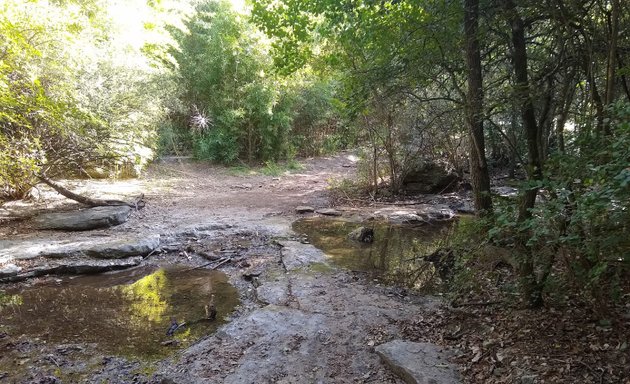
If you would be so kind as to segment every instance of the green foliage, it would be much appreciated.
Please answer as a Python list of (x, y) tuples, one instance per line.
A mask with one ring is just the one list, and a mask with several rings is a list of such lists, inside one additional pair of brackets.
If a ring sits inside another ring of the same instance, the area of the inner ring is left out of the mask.
[[(86, 175), (93, 166), (123, 169), (138, 167), (146, 163), (156, 142), (155, 127), (164, 116), (172, 85), (165, 69), (155, 52), (149, 58), (145, 54), (148, 47), (158, 42), (165, 47), (170, 46), (164, 27), (169, 16), (175, 14), (169, 2), (163, 2), (160, 9), (150, 7), (144, 2), (111, 3), (104, 0), (49, 2), (7, 0), (0, 5), (0, 140), (3, 152), (0, 162), (0, 194), (4, 198), (21, 198), (27, 193), (34, 180), (34, 174), (42, 172), (51, 177), (59, 175)], [(120, 16), (132, 10), (139, 12), (134, 20)], [(149, 27), (142, 19), (153, 20)]]
[(16, 307), (23, 304), (23, 300), (21, 296), (19, 295), (10, 295), (5, 293), (5, 291), (1, 290), (0, 291), (0, 310), (4, 308), (2, 307), (8, 306), (12, 306)]
[(296, 113), (293, 121), (292, 142), (302, 156), (312, 156), (333, 153), (354, 143), (354, 132), (340, 120), (339, 116), (344, 113), (340, 104), (336, 98), (339, 85), (336, 81), (311, 80), (307, 79), (298, 88), (295, 92), (294, 109)]
[(195, 145), (195, 152), (198, 158), (203, 159), (226, 163), (232, 163), (238, 158), (239, 152), (239, 147), (237, 141), (237, 136), (228, 131), (216, 128), (196, 139)]
[[(335, 88), (339, 106), (352, 121), (352, 129), (336, 130), (339, 134), (327, 134), (320, 148), (334, 148), (362, 141), (372, 147), (365, 165), (371, 168), (369, 182), (376, 191), (380, 175), (384, 172), (392, 192), (398, 192), (402, 178), (419, 156), (429, 157), (446, 152), (453, 166), (461, 168), (461, 135), (443, 129), (443, 124), (460, 125), (463, 115), (458, 109), (459, 95), (451, 89), (449, 80), (458, 83), (463, 75), (456, 61), (462, 59), (456, 51), (443, 48), (461, 45), (460, 30), (461, 8), (455, 3), (434, 2), (388, 1), (382, 2), (360, 1), (347, 4), (329, 0), (320, 0), (305, 2), (257, 0), (253, 2), (253, 18), (272, 39), (276, 63), (290, 72), (309, 64), (317, 68), (333, 68), (341, 73)], [(305, 113), (318, 106), (316, 98), (308, 97), (311, 101), (305, 105)], [(317, 142), (312, 136), (298, 134), (298, 140)]]
[[(620, 288), (618, 284), (630, 267), (630, 227), (630, 212), (628, 204), (630, 197), (628, 162), (630, 158), (630, 105), (620, 104), (615, 107), (610, 135), (595, 134), (585, 131), (577, 135), (565, 153), (556, 153), (548, 160), (544, 180), (534, 183), (530, 182), (523, 184), (522, 189), (538, 187), (543, 191), (543, 201), (537, 204), (527, 220), (517, 221), (517, 207), (509, 201), (499, 204), (493, 227), (490, 231), (491, 238), (503, 246), (510, 247), (521, 262), (526, 255), (522, 252), (529, 251), (538, 279), (539, 289), (544, 289), (557, 260), (561, 257), (564, 264), (560, 271), (564, 281), (554, 278), (555, 289), (571, 286), (577, 287), (593, 297), (598, 306), (607, 302), (604, 297), (607, 293), (616, 296)], [(526, 236), (525, 249), (518, 244), (522, 236)]]
[(157, 134), (158, 136), (157, 151), (159, 156), (173, 155), (178, 156), (189, 155), (193, 145), (192, 136), (190, 131), (179, 126), (170, 121), (165, 121), (160, 123)]
[(335, 119), (331, 102), (332, 96), (331, 87), (324, 81), (309, 81), (301, 73), (289, 78), (276, 75), (268, 52), (268, 45), (260, 32), (241, 15), (233, 11), (227, 2), (207, 0), (200, 3), (194, 16), (186, 22), (187, 32), (175, 30), (173, 34), (179, 45), (179, 50), (171, 52), (178, 65), (178, 74), (181, 80), (182, 90), (181, 103), (187, 107), (173, 120), (184, 123), (192, 132), (195, 153), (198, 158), (229, 163), (241, 158), (250, 162), (286, 159), (293, 157), (298, 152), (313, 152), (323, 145), (323, 138), (315, 142), (309, 140), (311, 135), (325, 136), (327, 125)]

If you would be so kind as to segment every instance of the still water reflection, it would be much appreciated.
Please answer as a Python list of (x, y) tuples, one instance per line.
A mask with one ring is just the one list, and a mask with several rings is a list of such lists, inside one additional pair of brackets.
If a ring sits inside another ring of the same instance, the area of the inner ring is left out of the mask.
[[(157, 358), (167, 355), (173, 347), (161, 345), (170, 338), (165, 335), (173, 317), (179, 322), (193, 323), (174, 334), (183, 347), (205, 334), (212, 332), (223, 322), (223, 317), (232, 311), (238, 303), (238, 294), (236, 289), (228, 283), (226, 275), (220, 272), (204, 270), (139, 268), (129, 271), (71, 278), (6, 293), (18, 299), (0, 308), (0, 324), (11, 334), (17, 336), (21, 334), (55, 343), (96, 343), (104, 352), (147, 358)], [(206, 315), (205, 306), (209, 304), (212, 294), (218, 313), (217, 319), (213, 322), (201, 321)]]
[[(434, 281), (435, 271), (432, 264), (424, 261), (422, 256), (432, 253), (439, 247), (444, 246), (451, 229), (451, 224), (442, 224), (418, 226), (404, 225), (396, 225), (374, 222), (367, 224), (361, 224), (339, 220), (316, 217), (296, 221), (293, 225), (293, 230), (298, 233), (306, 234), (311, 243), (325, 252), (331, 258), (332, 262), (345, 268), (357, 271), (367, 272), (384, 281), (420, 290), (430, 290)], [(366, 244), (348, 239), (348, 234), (360, 226), (366, 226), (374, 229), (374, 243)]]

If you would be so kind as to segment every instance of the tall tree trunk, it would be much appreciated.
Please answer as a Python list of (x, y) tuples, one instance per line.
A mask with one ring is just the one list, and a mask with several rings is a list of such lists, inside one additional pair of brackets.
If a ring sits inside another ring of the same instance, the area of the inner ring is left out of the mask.
[[(527, 144), (528, 154), (528, 162), (527, 171), (529, 180), (542, 180), (542, 167), (543, 163), (539, 146), (541, 139), (536, 118), (534, 105), (531, 96), (528, 75), (528, 62), (526, 48), (525, 30), (524, 23), (518, 12), (515, 3), (511, 0), (505, 0), (505, 5), (509, 22), (511, 27), (511, 37), (513, 48), (513, 67), (516, 85), (516, 94), (521, 105), (521, 116)], [(543, 304), (542, 291), (545, 281), (538, 281), (535, 271), (534, 259), (531, 248), (526, 245), (529, 234), (524, 232), (520, 234), (519, 245), (523, 252), (521, 263), (521, 272), (523, 292), (531, 307), (538, 307)], [(537, 187), (531, 187), (525, 191), (521, 198), (517, 221), (521, 223), (531, 218), (538, 189)]]
[(624, 70), (625, 66), (621, 55), (618, 50), (617, 55), (617, 62), (618, 68), (620, 71), (620, 77), (622, 86), (625, 92), (626, 98), (629, 103), (630, 101), (630, 87), (627, 80), (626, 76), (622, 71)]
[(609, 44), (608, 52), (607, 75), (606, 89), (605, 102), (606, 106), (610, 106), (614, 100), (615, 96), (615, 75), (616, 65), (617, 49), (618, 37), (620, 4), (619, 0), (612, 0), (611, 21)]
[(575, 79), (575, 69), (572, 69), (565, 80), (561, 95), (562, 99), (561, 100), (560, 110), (556, 122), (556, 134), (559, 152), (564, 153), (565, 151), (565, 144), (564, 129), (575, 93), (576, 88)]
[(481, 59), (478, 34), (479, 12), (479, 0), (464, 0), (464, 29), (466, 52), (468, 89), (467, 94), (467, 109), (466, 120), (470, 141), (470, 168), (473, 190), (475, 208), (478, 215), (482, 216), (492, 213), (492, 202), (490, 192), (490, 181), (486, 157), (483, 124), (483, 83)]

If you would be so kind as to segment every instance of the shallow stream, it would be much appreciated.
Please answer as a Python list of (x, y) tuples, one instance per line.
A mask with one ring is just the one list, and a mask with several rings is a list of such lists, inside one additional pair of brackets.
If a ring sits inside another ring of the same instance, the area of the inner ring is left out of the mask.
[[(308, 241), (325, 252), (333, 263), (356, 272), (364, 272), (379, 280), (413, 289), (430, 292), (438, 282), (435, 278), (435, 269), (431, 263), (424, 261), (423, 257), (446, 245), (451, 226), (449, 223), (417, 226), (407, 225), (396, 225), (379, 222), (358, 223), (343, 220), (320, 217), (297, 220), (293, 225), (294, 232), (307, 235)], [(372, 228), (374, 232), (374, 241), (368, 244), (349, 239), (348, 234), (360, 226)]]

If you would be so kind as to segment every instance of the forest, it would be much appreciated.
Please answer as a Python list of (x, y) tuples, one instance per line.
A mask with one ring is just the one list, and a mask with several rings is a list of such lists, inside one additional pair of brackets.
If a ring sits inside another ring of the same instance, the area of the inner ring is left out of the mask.
[[(0, 203), (27, 198), (41, 180), (68, 178), (137, 178), (151, 162), (163, 156), (192, 156), (198, 160), (232, 166), (289, 167), (301, 158), (326, 155), (351, 148), (360, 157), (358, 181), (336, 186), (344, 195), (365, 201), (394, 201), (405, 192), (404, 179), (422, 164), (438, 164), (456, 176), (460, 186), (469, 188), (475, 215), (462, 221), (449, 244), (449, 255), (455, 255), (452, 294), (491, 301), (498, 298), (520, 308), (583, 308), (606, 325), (627, 314), (630, 297), (630, 11), (620, 0), (446, 0), (248, 0), (244, 2), (220, 0), (4, 0), (0, 5)], [(488, 293), (492, 273), (475, 269), (481, 243), (507, 250), (516, 275), (500, 294)], [(517, 197), (498, 197), (492, 188), (498, 182), (518, 189)]]

